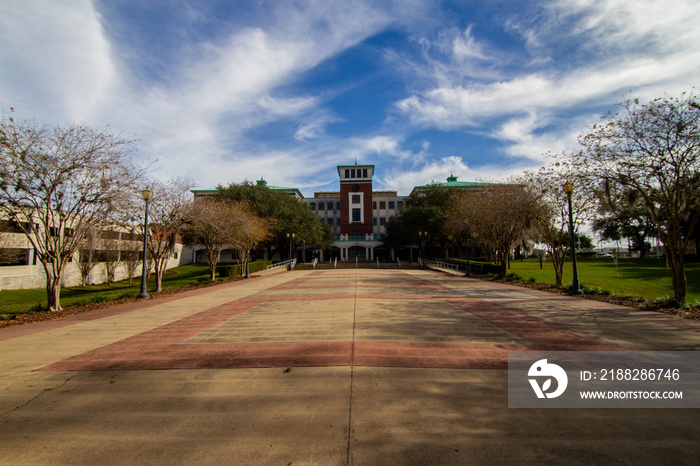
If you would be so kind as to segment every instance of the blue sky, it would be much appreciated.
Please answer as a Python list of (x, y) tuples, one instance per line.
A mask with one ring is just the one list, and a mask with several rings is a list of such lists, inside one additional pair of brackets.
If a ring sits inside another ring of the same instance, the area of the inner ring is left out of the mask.
[(158, 161), (155, 177), (189, 176), (200, 189), (263, 177), (272, 185), (297, 187), (308, 197), (316, 190), (338, 190), (336, 165), (357, 162), (376, 164), (375, 189), (393, 189), (407, 195), (414, 186), (456, 175), (463, 181), (494, 180), (548, 163), (545, 153), (576, 149), (576, 137), (626, 97), (650, 98), (689, 91), (700, 81), (700, 4), (695, 0), (650, 0), (472, 1), (267, 1), (3, 0), (0, 4), (0, 110), (6, 114), (14, 107), (14, 117), (48, 124), (82, 122), (97, 126), (109, 125), (116, 133), (139, 140), (135, 158)]

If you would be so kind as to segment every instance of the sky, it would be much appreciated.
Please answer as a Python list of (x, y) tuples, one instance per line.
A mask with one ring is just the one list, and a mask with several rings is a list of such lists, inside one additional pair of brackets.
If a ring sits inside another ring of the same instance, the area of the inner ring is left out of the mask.
[(414, 186), (458, 176), (460, 181), (494, 181), (548, 164), (551, 153), (577, 149), (577, 137), (628, 98), (645, 100), (692, 91), (700, 81), (700, 2), (689, 0), (430, 1), (426, 0), (237, 0), (1, 0), (0, 5), (0, 113), (48, 125), (86, 123), (138, 141), (133, 156), (139, 162), (155, 162), (154, 177), (165, 180), (175, 176), (189, 177), (200, 190), (263, 178), (271, 185), (298, 188), (307, 197), (318, 191), (339, 190), (336, 165), (375, 164), (374, 189), (395, 190), (406, 196)]

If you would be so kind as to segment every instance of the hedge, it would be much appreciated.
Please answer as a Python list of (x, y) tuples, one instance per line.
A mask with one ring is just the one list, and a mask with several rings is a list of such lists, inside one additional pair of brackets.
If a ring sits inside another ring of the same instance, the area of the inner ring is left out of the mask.
[[(241, 267), (237, 264), (232, 265), (224, 265), (216, 267), (216, 272), (218, 276), (222, 278), (225, 277), (241, 275)], [(271, 264), (271, 261), (257, 261), (249, 263), (249, 272), (252, 273), (262, 270), (266, 269), (267, 266)]]

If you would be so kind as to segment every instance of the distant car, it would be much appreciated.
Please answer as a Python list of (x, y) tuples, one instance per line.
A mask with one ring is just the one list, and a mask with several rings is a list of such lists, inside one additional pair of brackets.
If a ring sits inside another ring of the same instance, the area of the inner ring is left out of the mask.
[(597, 253), (596, 256), (599, 257), (612, 257), (612, 255), (608, 253)]

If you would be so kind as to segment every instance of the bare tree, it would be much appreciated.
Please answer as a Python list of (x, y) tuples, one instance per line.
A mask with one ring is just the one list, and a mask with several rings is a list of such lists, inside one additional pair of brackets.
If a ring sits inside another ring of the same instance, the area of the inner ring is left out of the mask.
[(3, 116), (0, 120), (0, 211), (19, 226), (30, 242), (46, 274), (48, 306), (51, 311), (60, 311), (60, 289), (66, 267), (85, 240), (88, 230), (95, 228), (115, 210), (115, 202), (138, 181), (144, 171), (134, 167), (127, 155), (131, 148), (131, 142), (114, 135), (107, 129), (95, 129), (79, 124), (49, 128), (31, 122), (19, 123)]
[(141, 254), (142, 250), (142, 244), (136, 241), (140, 234), (133, 229), (128, 235), (128, 239), (124, 241), (122, 249), (123, 249), (123, 260), (128, 277), (129, 283), (131, 283), (138, 269), (142, 262)]
[(149, 202), (149, 235), (148, 246), (149, 260), (152, 260), (156, 279), (156, 292), (162, 291), (162, 279), (168, 262), (172, 257), (178, 240), (187, 221), (187, 217), (192, 203), (192, 195), (190, 191), (194, 185), (191, 180), (178, 177), (165, 182), (155, 181), (150, 183), (153, 194), (152, 198)]
[(104, 262), (107, 281), (107, 285), (111, 285), (115, 280), (116, 272), (118, 268), (122, 263), (120, 233), (116, 231), (107, 231), (102, 232), (103, 238), (101, 242), (102, 261)]
[(81, 275), (81, 280), (82, 286), (86, 286), (89, 275), (96, 264), (95, 260), (95, 252), (97, 244), (97, 232), (95, 228), (91, 228), (86, 231), (84, 243), (79, 250), (79, 260), (78, 265)]
[[(568, 198), (562, 186), (568, 181), (579, 181), (569, 165), (558, 163), (533, 172), (526, 173), (521, 180), (533, 198), (531, 221), (541, 241), (546, 245), (551, 256), (557, 285), (561, 286), (563, 282), (563, 268), (570, 243), (569, 219)], [(575, 235), (578, 229), (590, 215), (595, 207), (595, 200), (594, 191), (590, 188), (577, 183), (575, 194), (572, 198), (572, 213)]]
[(458, 192), (451, 214), (452, 219), (451, 224), (461, 226), (462, 231), (469, 229), (469, 233), (479, 240), (484, 247), (493, 249), (504, 275), (506, 273), (508, 258), (515, 245), (525, 238), (530, 227), (534, 204), (532, 198), (522, 185), (514, 184), (494, 184), (485, 186), (479, 190)]
[(216, 266), (221, 252), (225, 246), (234, 244), (235, 238), (235, 233), (244, 210), (242, 202), (213, 198), (205, 198), (194, 203), (191, 207), (191, 212), (188, 219), (186, 231), (186, 241), (190, 244), (201, 246), (208, 260), (211, 281), (215, 279)]
[(249, 207), (244, 204), (239, 204), (239, 215), (234, 234), (234, 240), (236, 247), (236, 255), (241, 271), (241, 275), (247, 275), (246, 271), (250, 260), (251, 251), (256, 248), (259, 244), (269, 239), (272, 235), (271, 225), (270, 221), (256, 215)]
[(627, 100), (622, 104), (623, 110), (622, 114), (608, 115), (601, 124), (594, 126), (589, 133), (581, 137), (580, 141), (586, 150), (573, 156), (572, 160), (582, 175), (622, 187), (636, 192), (656, 224), (657, 236), (662, 242), (670, 269), (675, 299), (685, 303), (687, 292), (687, 279), (685, 274), (684, 255), (692, 243), (693, 232), (698, 222), (700, 199), (700, 103), (694, 95), (684, 94), (677, 98), (666, 96), (641, 105), (638, 100)]

